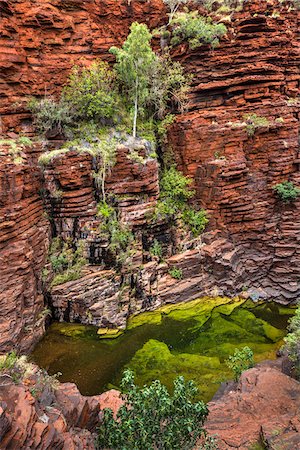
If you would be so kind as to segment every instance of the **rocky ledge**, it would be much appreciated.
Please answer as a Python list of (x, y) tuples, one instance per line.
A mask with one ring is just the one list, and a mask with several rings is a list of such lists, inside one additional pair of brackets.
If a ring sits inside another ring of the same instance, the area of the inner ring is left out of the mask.
[[(95, 450), (96, 427), (101, 419), (101, 410), (108, 407), (116, 413), (122, 404), (119, 392), (112, 390), (98, 396), (83, 397), (73, 383), (59, 384), (51, 388), (51, 380), (41, 384), (38, 378), (38, 368), (36, 372), (19, 384), (11, 382), (5, 383), (1, 377), (0, 392), (0, 435), (1, 449), (17, 450), (21, 449), (42, 450), (54, 449), (61, 450)], [(300, 423), (298, 413), (300, 405), (300, 383), (281, 372), (278, 363), (267, 362), (243, 373), (238, 384), (230, 383), (208, 404), (210, 412), (205, 426), (209, 434), (216, 437), (219, 449), (224, 450), (236, 449), (248, 450), (260, 442), (270, 449), (294, 450), (300, 447)]]

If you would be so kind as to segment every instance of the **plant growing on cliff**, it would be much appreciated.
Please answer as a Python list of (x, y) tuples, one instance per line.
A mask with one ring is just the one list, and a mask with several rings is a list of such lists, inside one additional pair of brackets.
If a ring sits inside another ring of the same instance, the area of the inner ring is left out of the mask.
[(108, 122), (113, 124), (113, 120), (116, 116), (120, 101), (116, 85), (115, 74), (109, 67), (108, 63), (101, 61), (95, 61), (88, 67), (81, 67), (75, 66), (72, 70), (68, 84), (63, 91), (62, 97), (73, 113), (74, 119), (83, 121), (91, 120), (104, 125)]
[(132, 232), (128, 226), (120, 221), (117, 213), (116, 209), (109, 205), (105, 202), (100, 202), (98, 205), (98, 217), (102, 218), (102, 222), (99, 228), (99, 232), (105, 236), (109, 240), (108, 248), (111, 253), (114, 257), (118, 265), (122, 266), (123, 264), (131, 254), (132, 250), (132, 246), (134, 242), (134, 236)]
[(65, 128), (73, 123), (74, 119), (73, 113), (70, 108), (70, 105), (66, 102), (64, 98), (57, 101), (52, 97), (46, 97), (40, 100), (35, 99), (31, 99), (28, 104), (29, 109), (31, 110), (34, 116), (34, 119), (37, 130), (41, 133), (46, 133), (52, 130), (54, 130), (59, 133), (63, 133)]
[(294, 186), (293, 182), (285, 181), (274, 186), (273, 189), (274, 191), (283, 202), (288, 203), (296, 200), (300, 193), (300, 189)]
[(171, 219), (180, 219), (190, 230), (195, 237), (200, 235), (204, 230), (208, 222), (207, 214), (205, 210), (201, 209), (197, 211), (188, 205), (188, 201), (195, 195), (195, 191), (190, 188), (192, 180), (184, 175), (173, 166), (170, 168), (165, 170), (162, 175), (160, 182), (160, 197), (154, 214), (154, 218)]
[(284, 339), (284, 343), (283, 350), (286, 353), (293, 364), (296, 375), (299, 380), (300, 376), (300, 307), (299, 304), (296, 310), (295, 314), (290, 320), (288, 329), (289, 333), (287, 335)]
[(209, 45), (213, 48), (216, 48), (220, 44), (220, 39), (227, 33), (227, 29), (225, 25), (221, 23), (214, 23), (211, 18), (200, 16), (198, 11), (192, 11), (188, 12), (184, 12), (176, 13), (171, 22), (172, 30), (172, 34), (171, 45), (176, 45), (187, 40), (191, 49), (195, 49), (203, 45)]
[(190, 1), (188, 0), (163, 0), (163, 3), (166, 5), (170, 12), (169, 13), (169, 25), (172, 21), (174, 16), (180, 7), (188, 3)]
[(181, 280), (183, 276), (183, 274), (182, 269), (174, 267), (173, 267), (168, 271), (170, 272), (168, 272), (171, 277), (177, 280)]
[(149, 92), (150, 77), (150, 73), (152, 65), (156, 59), (156, 55), (152, 50), (150, 43), (152, 36), (146, 25), (135, 22), (131, 25), (130, 32), (122, 48), (112, 47), (109, 51), (116, 56), (116, 69), (119, 79), (124, 87), (124, 93), (128, 99), (132, 106), (133, 114), (133, 137), (136, 137), (138, 115), (142, 108), (145, 106)]
[(153, 381), (151, 385), (140, 388), (135, 385), (133, 371), (125, 370), (121, 384), (123, 392), (124, 405), (120, 408), (115, 419), (110, 409), (104, 409), (103, 419), (99, 429), (98, 443), (99, 449), (109, 448), (113, 449), (134, 450), (146, 449), (150, 450), (159, 449), (186, 450), (192, 449), (201, 436), (205, 439), (205, 432), (203, 424), (208, 414), (207, 406), (201, 401), (195, 403), (194, 400), (197, 393), (197, 389), (192, 381), (186, 382), (183, 377), (178, 377), (174, 382), (174, 392), (171, 396), (159, 380)]
[(118, 142), (116, 138), (110, 137), (104, 137), (96, 143), (92, 144), (89, 151), (95, 159), (97, 170), (93, 172), (93, 177), (95, 181), (96, 187), (101, 190), (102, 198), (103, 202), (106, 203), (105, 182), (107, 176), (116, 162), (116, 151)]
[(234, 375), (235, 381), (238, 381), (243, 371), (244, 371), (254, 366), (253, 351), (247, 346), (246, 346), (240, 350), (239, 349), (235, 349), (234, 355), (230, 356), (226, 362), (227, 366), (233, 371)]
[(70, 281), (78, 279), (82, 276), (82, 268), (87, 262), (84, 256), (84, 243), (81, 241), (79, 241), (75, 250), (74, 249), (69, 241), (63, 243), (59, 238), (54, 239), (50, 249), (49, 255), (49, 259), (54, 273), (54, 277), (52, 281), (51, 286), (55, 286)]
[(248, 114), (244, 116), (244, 119), (246, 123), (246, 129), (248, 136), (252, 136), (255, 134), (256, 130), (262, 127), (267, 127), (271, 126), (269, 121), (266, 117), (260, 116), (256, 114)]

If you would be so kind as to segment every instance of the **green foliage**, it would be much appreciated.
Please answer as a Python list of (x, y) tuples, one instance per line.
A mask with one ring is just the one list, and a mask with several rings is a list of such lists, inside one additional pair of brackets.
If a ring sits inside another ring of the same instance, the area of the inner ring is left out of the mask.
[(99, 429), (98, 445), (100, 449), (109, 448), (127, 450), (153, 449), (188, 450), (193, 448), (200, 437), (205, 435), (203, 424), (208, 414), (208, 409), (202, 401), (195, 403), (193, 401), (197, 393), (197, 389), (192, 381), (186, 382), (183, 377), (178, 377), (174, 382), (174, 392), (171, 397), (166, 388), (157, 380), (147, 387), (139, 388), (134, 384), (134, 374), (129, 370), (125, 370), (121, 384), (124, 395), (124, 404), (119, 410), (115, 420), (111, 409), (105, 409), (103, 420)]
[(16, 139), (0, 139), (0, 147), (4, 146), (8, 147), (8, 152), (9, 156), (13, 159), (14, 164), (19, 164), (23, 163), (22, 152), (26, 146), (31, 146), (34, 144), (33, 143), (30, 138), (29, 138), (25, 136), (21, 136)]
[(273, 189), (283, 202), (288, 203), (296, 200), (300, 193), (300, 189), (296, 187), (295, 187), (293, 183), (288, 181), (285, 181), (274, 186)]
[(189, 0), (163, 0), (163, 3), (166, 5), (170, 12), (169, 15), (169, 25), (172, 21), (174, 16), (180, 7), (188, 3)]
[[(193, 76), (186, 73), (185, 75), (183, 66), (178, 62), (174, 62), (166, 52), (165, 52), (163, 56), (156, 58), (151, 65), (149, 91), (146, 104), (149, 110), (152, 111), (156, 118), (163, 120), (166, 114), (167, 109), (170, 105), (175, 107), (181, 111), (185, 109), (188, 103), (188, 93)], [(163, 124), (167, 126), (170, 124), (171, 116)]]
[(176, 45), (187, 40), (191, 49), (195, 49), (203, 45), (207, 44), (214, 48), (218, 46), (222, 37), (227, 33), (227, 29), (225, 25), (221, 23), (213, 23), (211, 18), (200, 16), (198, 11), (194, 11), (190, 12), (186, 12), (176, 13), (171, 23), (172, 29), (172, 34), (171, 45)]
[(156, 59), (156, 55), (152, 50), (150, 43), (152, 35), (145, 24), (141, 24), (134, 22), (131, 26), (129, 35), (121, 48), (113, 47), (109, 51), (116, 56), (116, 69), (119, 79), (123, 86), (124, 93), (130, 103), (133, 114), (133, 137), (136, 137), (136, 130), (138, 114), (145, 105), (149, 94), (150, 74), (152, 65)]
[(287, 335), (284, 339), (284, 344), (283, 349), (286, 353), (291, 361), (293, 362), (296, 373), (297, 378), (300, 379), (300, 307), (299, 304), (296, 310), (295, 314), (290, 320), (288, 329), (289, 333)]
[(199, 211), (195, 211), (194, 209), (190, 208), (185, 208), (185, 209), (182, 214), (182, 218), (184, 223), (189, 227), (194, 236), (198, 236), (203, 233), (204, 230), (209, 221), (207, 217), (207, 213), (203, 208)]
[(169, 127), (173, 124), (175, 120), (175, 116), (172, 114), (167, 114), (163, 120), (158, 123), (157, 130), (158, 135), (161, 142), (161, 143), (165, 143)]
[(98, 188), (101, 189), (102, 197), (104, 204), (106, 199), (105, 186), (105, 181), (107, 176), (110, 172), (116, 161), (116, 152), (118, 141), (114, 138), (109, 136), (105, 136), (97, 141), (99, 142), (90, 145), (92, 146), (87, 150), (97, 159), (95, 160), (100, 159), (100, 161), (97, 161), (97, 171), (93, 172), (93, 177)]
[(167, 169), (163, 172), (160, 183), (160, 198), (157, 204), (154, 215), (155, 219), (161, 218), (166, 219), (182, 219), (183, 223), (188, 226), (188, 227), (194, 236), (199, 236), (204, 230), (208, 222), (207, 214), (205, 210), (196, 211), (186, 203), (194, 196), (195, 192), (190, 187), (192, 180), (186, 177), (173, 166), (169, 169)]
[(115, 258), (118, 265), (122, 266), (123, 264), (130, 255), (132, 250), (131, 248), (134, 241), (134, 236), (129, 227), (122, 223), (121, 222), (118, 217), (117, 212), (114, 208), (104, 202), (103, 202), (98, 205), (98, 216), (102, 218), (103, 220), (99, 230), (104, 236), (108, 238), (109, 242), (108, 248)]
[(0, 376), (4, 378), (10, 378), (14, 383), (18, 383), (25, 377), (33, 373), (33, 365), (28, 362), (26, 356), (19, 356), (13, 351), (9, 353), (0, 356)]
[(65, 127), (71, 125), (74, 119), (70, 106), (65, 100), (64, 98), (58, 101), (51, 97), (47, 98), (44, 98), (40, 100), (32, 99), (28, 104), (29, 109), (31, 110), (34, 116), (36, 128), (41, 133), (46, 133), (50, 131), (56, 129), (60, 134), (64, 132)]
[(1, 360), (0, 358), (0, 372), (2, 372), (6, 370), (12, 369), (15, 365), (18, 358), (17, 353), (13, 351), (3, 356)]
[(190, 187), (192, 180), (184, 175), (180, 172), (173, 166), (169, 169), (165, 170), (162, 175), (160, 184), (161, 190), (161, 199), (172, 202), (175, 204), (182, 205), (188, 200), (194, 196), (194, 191), (190, 189)]
[(163, 252), (162, 250), (162, 246), (160, 242), (156, 239), (155, 239), (152, 245), (149, 250), (149, 251), (151, 255), (159, 258), (159, 260), (161, 260)]
[(234, 355), (230, 356), (226, 362), (227, 366), (233, 371), (235, 379), (235, 381), (238, 381), (243, 371), (253, 367), (254, 366), (253, 351), (247, 346), (240, 350), (238, 349), (235, 350)]
[(246, 121), (246, 129), (248, 136), (252, 136), (255, 134), (256, 130), (262, 127), (269, 127), (270, 123), (266, 117), (259, 116), (255, 114), (248, 114), (244, 116), (244, 120)]
[(114, 208), (103, 201), (97, 205), (97, 211), (98, 209), (97, 215), (106, 219), (109, 219), (113, 217), (115, 212)]
[(171, 277), (178, 280), (181, 280), (183, 276), (183, 273), (181, 269), (179, 268), (173, 267), (168, 271), (170, 272), (168, 272)]
[(49, 258), (53, 271), (55, 275), (52, 281), (51, 286), (55, 286), (70, 281), (74, 281), (82, 276), (82, 268), (87, 262), (83, 255), (84, 253), (84, 242), (80, 240), (75, 251), (69, 241), (63, 243), (59, 238), (54, 239), (49, 252)]
[(112, 119), (116, 117), (117, 110), (120, 100), (115, 81), (115, 73), (111, 71), (108, 64), (102, 61), (96, 61), (86, 68), (74, 67), (69, 78), (69, 82), (63, 92), (63, 98), (73, 112), (74, 117), (78, 120), (93, 120), (98, 123), (105, 123), (105, 119)]

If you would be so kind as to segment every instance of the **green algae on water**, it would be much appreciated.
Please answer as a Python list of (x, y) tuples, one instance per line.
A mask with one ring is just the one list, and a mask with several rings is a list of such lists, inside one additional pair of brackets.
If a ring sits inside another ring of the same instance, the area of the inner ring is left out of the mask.
[(247, 345), (253, 350), (256, 363), (265, 359), (275, 359), (277, 350), (281, 346), (289, 318), (293, 315), (294, 309), (271, 303), (254, 302), (239, 298), (234, 299), (218, 297), (212, 298), (205, 297), (186, 303), (167, 305), (153, 312), (148, 312), (129, 318), (127, 329), (119, 335), (119, 330), (102, 330), (100, 337), (96, 327), (73, 324), (52, 324), (47, 333), (37, 346), (32, 356), (33, 360), (53, 374), (57, 372), (62, 372), (61, 381), (75, 382), (83, 395), (93, 395), (101, 393), (111, 386), (118, 386), (121, 379), (124, 368), (130, 367), (136, 372), (136, 380), (139, 385), (150, 383), (153, 379), (160, 379), (170, 390), (177, 375), (182, 375), (187, 379), (194, 379), (199, 389), (199, 397), (208, 402), (217, 390), (221, 382), (233, 378), (225, 362), (228, 357), (233, 354), (236, 348), (240, 349)]

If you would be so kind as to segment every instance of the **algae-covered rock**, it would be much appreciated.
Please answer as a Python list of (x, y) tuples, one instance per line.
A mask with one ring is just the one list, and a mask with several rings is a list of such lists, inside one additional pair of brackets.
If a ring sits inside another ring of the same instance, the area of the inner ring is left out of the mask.
[[(199, 388), (199, 398), (207, 399), (209, 391), (209, 396), (214, 394), (218, 387), (221, 378), (224, 376), (220, 361), (218, 357), (201, 356), (196, 354), (172, 352), (166, 344), (153, 339), (150, 339), (135, 355), (128, 365), (136, 373), (136, 380), (139, 385), (147, 384), (158, 378), (170, 389), (172, 388), (174, 379), (181, 374), (188, 380), (194, 380)], [(209, 383), (205, 382), (209, 379)]]
[(124, 330), (118, 329), (100, 328), (99, 328), (97, 332), (98, 335), (100, 339), (115, 339), (122, 335), (124, 332)]

